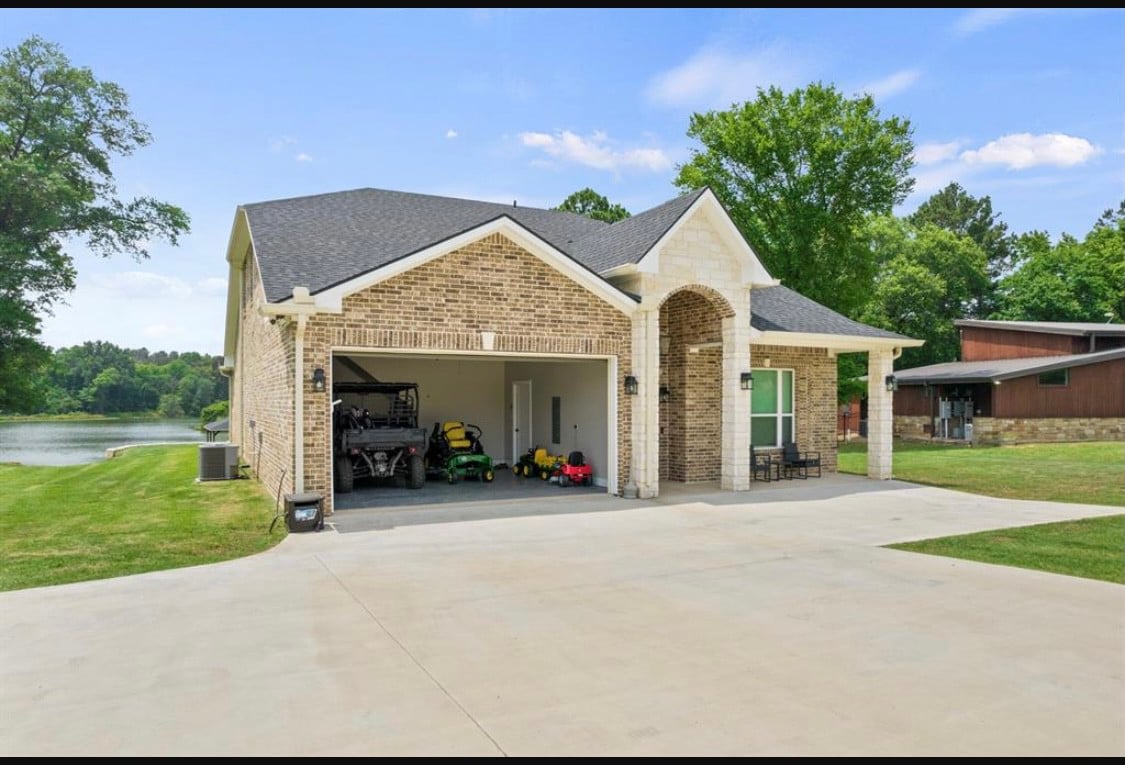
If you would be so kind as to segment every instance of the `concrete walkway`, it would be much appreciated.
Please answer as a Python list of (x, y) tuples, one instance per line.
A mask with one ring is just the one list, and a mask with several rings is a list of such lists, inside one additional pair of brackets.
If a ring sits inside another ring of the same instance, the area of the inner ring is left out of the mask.
[[(569, 499), (572, 511), (535, 514), (514, 505), (488, 521), (444, 522), (434, 509), (350, 515), (350, 528), (292, 537), (270, 553), (227, 563), (81, 584), (0, 594), (0, 755), (401, 755), (775, 754), (782, 755), (1125, 755), (1125, 586), (883, 549), (889, 542), (1122, 511), (1116, 508), (998, 500), (903, 484), (841, 478), (740, 495), (674, 491), (653, 504), (596, 497)], [(408, 526), (409, 513), (433, 515)]]

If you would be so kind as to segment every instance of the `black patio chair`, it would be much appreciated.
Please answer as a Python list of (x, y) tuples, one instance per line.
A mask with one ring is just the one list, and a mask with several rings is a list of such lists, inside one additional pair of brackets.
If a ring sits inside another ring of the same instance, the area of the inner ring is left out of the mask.
[(763, 480), (768, 482), (774, 479), (780, 479), (780, 463), (775, 460), (771, 454), (766, 454), (756, 453), (752, 444), (750, 450), (750, 463), (752, 475), (752, 480)]
[(801, 452), (795, 442), (786, 442), (783, 447), (781, 459), (781, 468), (784, 472), (786, 478), (793, 478), (795, 473), (797, 478), (804, 479), (809, 478), (809, 469), (814, 467), (817, 471), (815, 477), (821, 477), (821, 461), (820, 452)]

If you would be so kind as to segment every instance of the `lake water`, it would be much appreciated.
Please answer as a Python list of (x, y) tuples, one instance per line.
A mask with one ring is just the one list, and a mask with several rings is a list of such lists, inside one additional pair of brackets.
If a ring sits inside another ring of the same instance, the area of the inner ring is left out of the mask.
[(204, 441), (204, 436), (195, 420), (160, 419), (156, 420), (106, 420), (47, 422), (0, 422), (0, 462), (17, 462), (30, 465), (68, 465), (94, 462), (104, 459), (106, 449), (129, 444), (179, 442), (187, 443)]

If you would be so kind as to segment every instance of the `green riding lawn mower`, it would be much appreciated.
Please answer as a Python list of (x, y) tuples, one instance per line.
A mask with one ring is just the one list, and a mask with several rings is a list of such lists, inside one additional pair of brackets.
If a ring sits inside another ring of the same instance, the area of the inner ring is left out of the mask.
[(430, 436), (429, 445), (425, 457), (426, 474), (430, 477), (439, 478), (443, 476), (452, 484), (461, 479), (474, 478), (484, 482), (491, 482), (494, 478), (493, 462), (491, 457), (485, 453), (480, 440), (481, 431), (478, 426), (457, 421), (449, 421), (442, 423), (435, 423)]

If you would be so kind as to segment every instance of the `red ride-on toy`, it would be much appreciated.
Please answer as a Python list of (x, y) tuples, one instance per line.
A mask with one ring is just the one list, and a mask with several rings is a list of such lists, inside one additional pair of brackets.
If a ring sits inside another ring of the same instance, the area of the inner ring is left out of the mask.
[(569, 454), (567, 460), (558, 469), (560, 487), (572, 484), (582, 486), (592, 484), (592, 466), (586, 464), (583, 453), (579, 451), (574, 451)]

